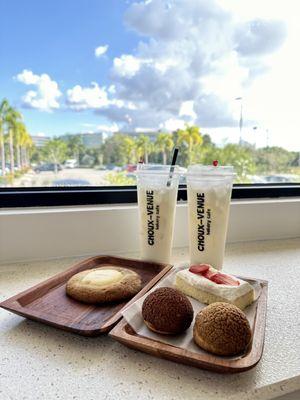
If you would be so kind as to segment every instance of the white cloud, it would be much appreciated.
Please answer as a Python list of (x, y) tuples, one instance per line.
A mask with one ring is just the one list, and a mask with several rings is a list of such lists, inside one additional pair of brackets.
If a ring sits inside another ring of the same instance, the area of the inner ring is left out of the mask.
[(134, 104), (130, 101), (126, 101), (113, 97), (109, 98), (109, 95), (114, 94), (114, 91), (111, 86), (107, 89), (106, 87), (101, 87), (95, 82), (91, 82), (91, 85), (88, 87), (84, 87), (77, 85), (72, 88), (67, 90), (66, 97), (66, 102), (69, 108), (78, 111), (88, 110), (89, 109), (98, 112), (103, 109), (110, 107), (117, 109), (135, 110), (136, 108)]
[(146, 127), (148, 128), (142, 127), (138, 127), (134, 129), (135, 132), (140, 133), (149, 133), (154, 132), (157, 131), (152, 128)]
[[(195, 123), (205, 128), (230, 127), (237, 126), (238, 116), (235, 112), (236, 105), (233, 99), (238, 96), (245, 98), (245, 92), (268, 70), (270, 63), (270, 55), (274, 55), (286, 38), (286, 29), (281, 21), (264, 18), (257, 12), (254, 16), (250, 12), (241, 18), (227, 4), (236, 4), (236, 0), (224, 0), (228, 8), (224, 9), (222, 0), (153, 0), (144, 2), (132, 3), (125, 14), (125, 23), (140, 36), (141, 40), (134, 51), (122, 54), (114, 58), (110, 73), (111, 82), (107, 88), (101, 87), (94, 83), (89, 87), (76, 86), (67, 92), (67, 105), (76, 110), (92, 109), (100, 115), (117, 124), (121, 128), (134, 129), (140, 127), (151, 129), (159, 128), (170, 130), (182, 128), (186, 122)], [(238, 4), (239, 11), (245, 12), (244, 8)], [(259, 0), (254, 0), (257, 5), (259, 11)]]
[(160, 129), (169, 131), (170, 132), (176, 131), (178, 129), (184, 129), (185, 125), (185, 121), (181, 119), (175, 119), (171, 118), (160, 124)]
[(23, 71), (16, 76), (16, 80), (27, 85), (31, 85), (35, 86), (35, 90), (30, 90), (26, 92), (22, 99), (24, 106), (30, 108), (36, 109), (49, 112), (55, 109), (59, 109), (59, 104), (58, 100), (62, 94), (59, 89), (57, 82), (51, 79), (48, 74), (44, 74), (38, 75), (29, 70), (24, 69)]
[(92, 123), (81, 123), (81, 126), (88, 127), (88, 128), (93, 127), (96, 125)]
[(201, 126), (214, 127), (236, 125), (236, 119), (233, 112), (232, 99), (242, 93), (258, 75), (265, 71), (267, 66), (267, 56), (278, 48), (285, 39), (286, 33), (283, 22), (259, 18), (238, 20), (232, 11), (223, 9), (221, 1), (191, 0), (179, 0), (172, 2), (165, 0), (154, 0), (147, 2), (132, 3), (125, 14), (125, 21), (128, 27), (147, 39), (140, 42), (135, 52), (121, 55), (114, 59), (111, 76), (115, 90), (114, 96), (125, 102), (132, 102), (135, 106), (135, 110), (108, 108), (99, 112), (112, 120), (129, 121), (130, 128), (137, 126), (148, 126), (154, 128), (166, 122), (181, 119), (187, 122), (193, 121)]
[(90, 87), (83, 87), (79, 85), (74, 86), (72, 89), (67, 90), (67, 103), (71, 109), (77, 110), (77, 111), (81, 110), (90, 109), (96, 109), (104, 107), (108, 105), (109, 103), (106, 90), (107, 89), (99, 87), (97, 83), (92, 82)]
[(32, 71), (24, 69), (23, 71), (16, 76), (16, 78), (18, 81), (23, 83), (27, 85), (33, 85), (38, 84), (39, 78), (39, 76), (34, 74), (33, 73)]
[(112, 124), (105, 124), (97, 125), (97, 131), (112, 133), (117, 132), (119, 131), (119, 127), (118, 124), (114, 123)]
[(131, 77), (135, 75), (139, 70), (141, 65), (144, 61), (138, 58), (131, 55), (124, 54), (120, 57), (118, 57), (114, 58), (113, 63), (113, 73), (122, 77)]
[(120, 77), (127, 78), (131, 78), (137, 74), (140, 71), (141, 67), (145, 67), (154, 68), (158, 73), (164, 74), (168, 69), (177, 65), (177, 61), (173, 59), (169, 58), (159, 57), (149, 58), (136, 57), (132, 55), (124, 54), (119, 57), (114, 58), (113, 62), (112, 75), (116, 78)]
[(113, 95), (117, 92), (116, 91), (115, 85), (111, 85), (108, 87), (108, 91), (107, 89), (108, 93), (109, 93)]
[(108, 45), (101, 45), (103, 46), (99, 46), (96, 48), (95, 49), (94, 53), (97, 58), (99, 58), (104, 55), (107, 51), (109, 47)]
[(196, 119), (197, 115), (194, 110), (194, 101), (185, 101), (181, 104), (179, 112), (179, 116), (183, 116), (190, 117), (193, 122)]

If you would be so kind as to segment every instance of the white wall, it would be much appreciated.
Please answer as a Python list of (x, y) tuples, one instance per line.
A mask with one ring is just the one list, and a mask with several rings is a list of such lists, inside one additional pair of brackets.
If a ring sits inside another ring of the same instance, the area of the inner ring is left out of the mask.
[[(137, 251), (139, 247), (138, 238), (138, 218), (136, 205), (103, 207), (98, 206), (62, 207), (31, 209), (1, 209), (0, 214), (0, 263), (7, 262), (79, 255), (88, 255), (115, 252), (125, 252)], [(238, 201), (232, 201), (230, 215), (228, 237), (229, 242), (264, 239), (300, 237), (300, 198), (280, 200)], [(177, 204), (174, 247), (183, 247), (188, 246), (187, 204)]]

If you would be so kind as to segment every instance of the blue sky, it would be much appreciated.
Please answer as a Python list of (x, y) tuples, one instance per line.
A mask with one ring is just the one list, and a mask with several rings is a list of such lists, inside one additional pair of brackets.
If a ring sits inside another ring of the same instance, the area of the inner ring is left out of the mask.
[[(136, 46), (138, 39), (137, 35), (125, 27), (122, 20), (124, 12), (129, 3), (118, 0), (103, 1), (99, 0), (54, 0), (48, 1), (28, 0), (24, 1), (16, 0), (2, 0), (0, 4), (0, 15), (6, 15), (1, 18), (0, 31), (0, 89), (1, 97), (7, 97), (14, 106), (22, 108), (21, 99), (27, 89), (23, 84), (13, 78), (25, 69), (31, 70), (36, 74), (46, 73), (57, 82), (62, 92), (77, 84), (84, 86), (89, 85), (91, 81), (95, 81), (102, 85), (108, 84), (108, 76), (112, 58), (122, 53), (132, 51)], [(50, 113), (32, 109), (21, 108), (29, 130), (33, 132), (44, 132), (48, 134), (61, 134), (69, 131), (74, 132), (86, 129), (82, 124), (101, 124), (105, 119), (95, 116), (92, 110), (88, 110), (84, 113), (59, 110)], [(102, 44), (109, 44), (107, 57), (95, 58), (94, 49)]]
[(279, 145), (292, 149), (300, 149), (298, 111), (300, 55), (299, 48), (300, 26), (298, 22), (300, 3), (293, 0), (278, 3), (271, 0), (238, 1), (234, 0), (140, 0), (132, 1), (110, 0), (54, 0), (50, 1), (28, 0), (0, 0), (0, 99), (6, 97), (22, 112), (30, 134), (44, 133), (51, 136), (69, 133), (106, 130), (115, 131), (159, 129), (169, 131), (183, 127), (185, 123), (196, 124), (218, 144), (239, 141), (239, 115), (240, 105), (234, 98), (243, 97), (244, 123), (243, 139), (260, 146), (266, 145), (266, 131), (269, 136), (269, 145)]

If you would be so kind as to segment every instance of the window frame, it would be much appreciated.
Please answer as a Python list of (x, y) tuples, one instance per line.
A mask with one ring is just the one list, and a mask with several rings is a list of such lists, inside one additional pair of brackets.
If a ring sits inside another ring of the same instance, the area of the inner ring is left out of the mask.
[[(66, 206), (95, 205), (122, 204), (133, 204), (137, 202), (137, 190), (136, 186), (93, 186), (89, 187), (38, 187), (24, 188), (22, 187), (0, 188), (0, 208), (39, 207)], [(262, 184), (233, 184), (232, 199), (248, 199), (269, 198), (292, 197), (300, 197), (300, 183), (288, 183), (274, 184), (270, 183)], [(186, 185), (179, 185), (177, 201), (187, 201), (187, 195)]]

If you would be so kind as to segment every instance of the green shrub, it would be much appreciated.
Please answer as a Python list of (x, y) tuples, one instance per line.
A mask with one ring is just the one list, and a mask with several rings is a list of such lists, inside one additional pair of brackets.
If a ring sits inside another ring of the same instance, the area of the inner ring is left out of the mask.
[(109, 172), (105, 177), (105, 178), (111, 186), (112, 185), (134, 185), (136, 184), (136, 180), (134, 178), (130, 177), (127, 176), (126, 172)]

